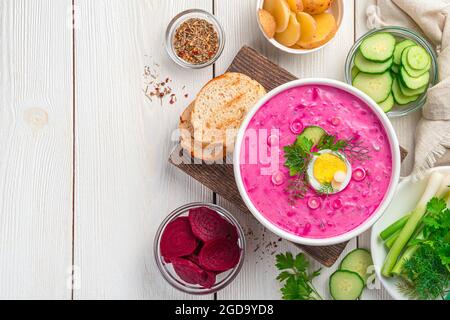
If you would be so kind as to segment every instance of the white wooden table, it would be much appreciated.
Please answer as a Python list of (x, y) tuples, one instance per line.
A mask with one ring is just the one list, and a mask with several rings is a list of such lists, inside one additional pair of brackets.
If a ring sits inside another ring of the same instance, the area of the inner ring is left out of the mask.
[[(216, 202), (232, 210), (246, 229), (250, 230), (248, 252), (243, 270), (233, 284), (215, 296), (206, 296), (205, 299), (280, 299), (279, 286), (275, 279), (274, 252), (299, 251), (295, 247), (264, 231), (252, 217), (243, 214), (166, 162), (174, 143), (171, 138), (180, 113), (205, 82), (224, 71), (243, 44), (250, 45), (299, 77), (325, 77), (343, 80), (344, 60), (354, 40), (366, 31), (364, 13), (368, 0), (345, 0), (345, 17), (337, 38), (326, 49), (307, 56), (291, 56), (278, 51), (265, 41), (257, 27), (255, 17), (255, 0), (187, 0), (74, 0), (74, 15), (71, 0), (0, 0), (0, 299), (171, 299), (192, 298), (176, 291), (164, 282), (154, 263), (152, 248), (155, 231), (165, 215), (178, 206), (194, 201)], [(223, 24), (227, 37), (225, 51), (215, 66), (198, 71), (181, 69), (169, 60), (163, 48), (165, 27), (174, 15), (187, 8), (200, 8), (214, 13)], [(181, 95), (175, 104), (151, 102), (143, 95), (143, 71), (146, 64), (158, 69), (161, 78), (171, 77), (173, 89)], [(393, 121), (402, 144), (412, 155), (414, 128), (420, 114)], [(334, 268), (329, 268), (315, 281), (319, 291), (328, 298), (327, 281)], [(369, 233), (352, 240), (346, 250), (369, 246)], [(365, 291), (363, 299), (389, 299), (388, 295), (382, 289)], [(410, 172), (412, 156), (404, 162), (403, 174)], [(75, 19), (75, 29), (71, 28), (72, 15)], [(183, 92), (189, 92), (189, 98), (183, 98)]]

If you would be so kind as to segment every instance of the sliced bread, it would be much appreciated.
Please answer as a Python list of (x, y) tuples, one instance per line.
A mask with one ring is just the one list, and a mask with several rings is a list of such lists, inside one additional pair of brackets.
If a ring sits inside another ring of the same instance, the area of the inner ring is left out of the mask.
[(199, 93), (194, 103), (190, 119), (195, 139), (204, 146), (219, 145), (226, 147), (228, 152), (232, 152), (233, 150), (236, 134), (243, 120), (251, 108), (255, 105), (258, 100), (266, 94), (265, 89), (257, 82), (245, 75), (238, 73), (227, 73), (214, 79), (207, 83)]
[(203, 145), (201, 142), (194, 140), (194, 130), (191, 123), (191, 115), (194, 104), (193, 102), (185, 109), (180, 118), (179, 126), (180, 132), (180, 145), (185, 151), (189, 152), (190, 156), (199, 159), (203, 160), (207, 162), (215, 162), (221, 160), (223, 160), (226, 154), (226, 151), (223, 145), (219, 144)]

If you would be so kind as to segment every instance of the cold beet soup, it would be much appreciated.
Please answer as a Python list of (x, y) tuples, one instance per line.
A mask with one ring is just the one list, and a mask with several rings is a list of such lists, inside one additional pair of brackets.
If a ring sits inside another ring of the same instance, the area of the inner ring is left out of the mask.
[(388, 136), (379, 118), (366, 103), (353, 95), (341, 89), (323, 85), (305, 85), (286, 90), (271, 99), (256, 112), (246, 129), (240, 156), (240, 170), (245, 189), (252, 203), (261, 214), (273, 224), (290, 233), (298, 236), (317, 239), (334, 237), (352, 230), (371, 217), (382, 202), (387, 193), (392, 174), (392, 155)]

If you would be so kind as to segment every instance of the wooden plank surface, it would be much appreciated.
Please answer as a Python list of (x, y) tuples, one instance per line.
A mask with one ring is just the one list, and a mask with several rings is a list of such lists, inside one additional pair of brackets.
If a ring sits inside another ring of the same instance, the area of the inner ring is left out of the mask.
[[(166, 160), (177, 140), (173, 133), (180, 113), (206, 81), (225, 71), (240, 48), (247, 43), (297, 77), (324, 77), (343, 80), (344, 60), (354, 40), (366, 31), (364, 13), (366, 5), (375, 0), (345, 0), (345, 14), (340, 32), (325, 50), (303, 56), (295, 56), (282, 53), (267, 42), (258, 29), (255, 16), (256, 0), (190, 0), (182, 1), (132, 0), (75, 0), (75, 72), (72, 72), (71, 0), (2, 0), (0, 4), (0, 94), (0, 298), (38, 298), (71, 299), (73, 294), (68, 284), (74, 254), (76, 282), (73, 299), (149, 299), (199, 298), (184, 295), (170, 288), (160, 277), (152, 256), (153, 237), (159, 223), (173, 208), (191, 201), (215, 201), (233, 212), (247, 231), (248, 254), (242, 271), (234, 283), (217, 295), (217, 299), (280, 299), (279, 284), (275, 281), (274, 254), (287, 251), (298, 252), (296, 247), (268, 232), (249, 215), (241, 211), (168, 164)], [(215, 13), (225, 28), (228, 40), (223, 54), (214, 67), (194, 71), (178, 68), (168, 58), (163, 49), (165, 26), (174, 15), (187, 8), (202, 8)], [(145, 64), (157, 70), (161, 78), (172, 77), (171, 85), (179, 95), (176, 104), (150, 100), (144, 96), (143, 72)], [(401, 143), (410, 153), (402, 169), (403, 176), (409, 173), (413, 164), (414, 132), (420, 113), (393, 120)], [(340, 261), (331, 268), (325, 269), (315, 283), (321, 293), (328, 299), (328, 278)], [(350, 242), (345, 252), (358, 247), (369, 247), (370, 232)], [(389, 299), (384, 290), (366, 290), (363, 299)], [(72, 218), (74, 218), (74, 245), (72, 249)], [(72, 100), (73, 87), (76, 93), (74, 104)]]
[(0, 4), (0, 216), (0, 299), (70, 299), (71, 289), (67, 282), (71, 271), (72, 233), (72, 72), (72, 51), (70, 21), (71, 0), (2, 0)]
[[(170, 1), (76, 0), (80, 18), (76, 35), (76, 160), (75, 263), (80, 271), (80, 286), (75, 292), (75, 299), (160, 299), (199, 298), (182, 294), (169, 286), (160, 275), (153, 258), (153, 240), (156, 230), (163, 219), (172, 210), (186, 203), (196, 201), (212, 201), (212, 193), (170, 165), (165, 160), (173, 147), (172, 134), (177, 125), (178, 116), (189, 101), (183, 95), (184, 89), (194, 94), (212, 75), (212, 67), (197, 71), (181, 69), (169, 60), (163, 48), (165, 28), (171, 18), (181, 11), (193, 7), (211, 10), (212, 2), (202, 0)], [(143, 72), (146, 65), (155, 70), (162, 82), (168, 77), (174, 80), (170, 85), (178, 95), (178, 103), (170, 104), (168, 99), (150, 101), (143, 93)], [(212, 300), (212, 295), (203, 298)]]

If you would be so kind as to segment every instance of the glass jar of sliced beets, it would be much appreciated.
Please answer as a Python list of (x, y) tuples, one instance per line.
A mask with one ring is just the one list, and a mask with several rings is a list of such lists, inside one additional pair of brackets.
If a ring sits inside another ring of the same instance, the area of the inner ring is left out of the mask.
[(243, 264), (245, 252), (245, 239), (243, 230), (235, 218), (226, 210), (216, 205), (201, 203), (193, 203), (181, 207), (175, 210), (163, 221), (156, 234), (154, 245), (154, 255), (158, 268), (166, 281), (175, 288), (183, 292), (196, 295), (212, 294), (224, 288), (232, 282), (239, 272)]

